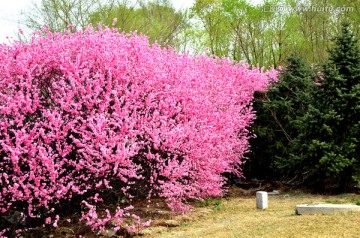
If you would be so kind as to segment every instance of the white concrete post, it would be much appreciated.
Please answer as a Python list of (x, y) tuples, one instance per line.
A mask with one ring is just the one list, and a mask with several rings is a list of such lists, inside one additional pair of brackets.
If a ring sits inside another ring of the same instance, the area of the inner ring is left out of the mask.
[(257, 209), (267, 209), (268, 207), (268, 193), (263, 191), (260, 191), (256, 192), (256, 201)]

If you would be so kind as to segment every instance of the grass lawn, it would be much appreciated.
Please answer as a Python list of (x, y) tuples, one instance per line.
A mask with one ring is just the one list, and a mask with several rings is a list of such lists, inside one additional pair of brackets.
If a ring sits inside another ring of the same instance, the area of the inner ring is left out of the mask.
[(143, 236), (149, 238), (228, 238), (251, 237), (269, 237), (273, 238), (284, 237), (346, 237), (360, 237), (360, 213), (355, 212), (344, 214), (295, 215), (295, 207), (297, 204), (336, 203), (351, 203), (355, 204), (360, 199), (360, 195), (352, 194), (345, 194), (334, 196), (330, 196), (307, 194), (300, 192), (291, 192), (278, 195), (269, 195), (269, 208), (266, 210), (257, 210), (255, 196), (233, 195), (227, 198), (216, 200), (209, 200), (199, 204), (194, 211), (187, 215), (191, 219), (178, 227), (159, 229), (157, 233)]

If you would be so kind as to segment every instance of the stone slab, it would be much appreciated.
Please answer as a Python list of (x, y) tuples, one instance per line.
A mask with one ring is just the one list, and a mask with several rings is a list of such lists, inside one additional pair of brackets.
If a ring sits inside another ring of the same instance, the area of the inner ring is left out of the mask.
[(355, 205), (351, 204), (302, 204), (296, 206), (296, 214), (300, 215), (307, 214), (315, 214), (319, 213), (324, 214), (337, 213), (356, 212), (360, 212), (360, 206)]
[(279, 195), (280, 194), (280, 190), (273, 190), (272, 192), (268, 192), (268, 195)]

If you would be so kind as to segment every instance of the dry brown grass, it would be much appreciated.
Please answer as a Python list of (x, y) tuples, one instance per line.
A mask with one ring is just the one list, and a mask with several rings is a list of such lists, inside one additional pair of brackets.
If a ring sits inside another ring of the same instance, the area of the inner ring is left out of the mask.
[(248, 196), (232, 197), (213, 202), (207, 207), (212, 209), (209, 213), (199, 214), (203, 212), (203, 208), (197, 209), (188, 216), (197, 217), (189, 222), (184, 223), (179, 227), (163, 230), (155, 235), (145, 236), (149, 238), (216, 238), (267, 237), (276, 238), (287, 237), (291, 238), (302, 237), (360, 237), (360, 214), (356, 213), (319, 215), (295, 215), (295, 207), (297, 204), (312, 203), (321, 203), (330, 202), (335, 203), (352, 202), (360, 199), (360, 195), (348, 194), (336, 196), (323, 196), (292, 192), (288, 194), (283, 194), (275, 196), (269, 196), (269, 209), (263, 211), (256, 209), (256, 205), (255, 196)]

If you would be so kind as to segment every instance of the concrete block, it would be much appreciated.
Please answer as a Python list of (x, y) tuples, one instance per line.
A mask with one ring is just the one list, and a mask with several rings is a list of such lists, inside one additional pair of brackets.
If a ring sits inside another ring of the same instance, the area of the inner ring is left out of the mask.
[(260, 191), (256, 192), (256, 203), (257, 209), (267, 209), (268, 207), (268, 193), (263, 191)]

